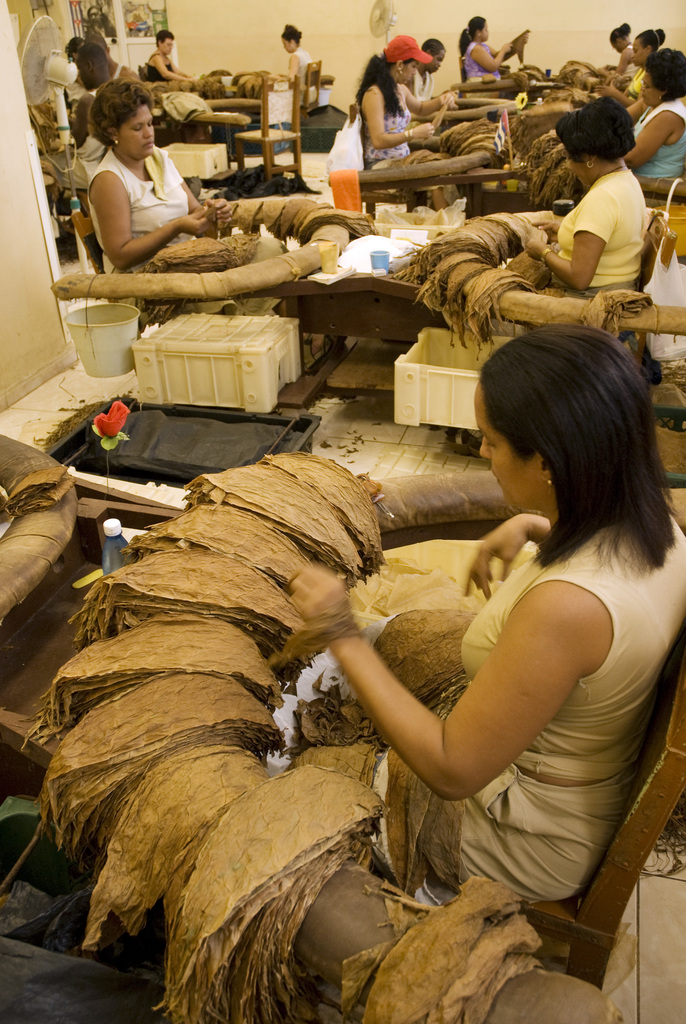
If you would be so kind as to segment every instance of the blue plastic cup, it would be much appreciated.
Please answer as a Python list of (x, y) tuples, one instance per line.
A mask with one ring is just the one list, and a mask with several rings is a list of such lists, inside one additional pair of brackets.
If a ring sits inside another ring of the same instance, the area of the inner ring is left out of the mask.
[(546, 69), (545, 72), (546, 78), (551, 78), (551, 69)]
[(370, 251), (371, 270), (381, 270), (388, 274), (390, 261), (390, 254), (386, 251)]

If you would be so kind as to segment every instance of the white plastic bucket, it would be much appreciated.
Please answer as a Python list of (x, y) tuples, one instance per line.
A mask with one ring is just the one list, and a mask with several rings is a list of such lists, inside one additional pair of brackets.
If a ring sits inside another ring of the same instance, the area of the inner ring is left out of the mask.
[(82, 307), (71, 311), (64, 317), (78, 354), (87, 373), (95, 377), (110, 377), (123, 375), (134, 369), (134, 360), (131, 346), (138, 336), (138, 326), (139, 310), (132, 305), (106, 302)]

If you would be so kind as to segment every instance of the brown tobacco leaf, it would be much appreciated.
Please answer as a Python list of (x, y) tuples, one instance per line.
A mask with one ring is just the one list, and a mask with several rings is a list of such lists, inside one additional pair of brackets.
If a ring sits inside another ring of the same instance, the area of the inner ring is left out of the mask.
[(287, 637), (302, 627), (302, 619), (287, 596), (259, 571), (234, 559), (211, 552), (199, 550), (158, 553), (101, 578), (90, 589), (83, 608), (72, 620), (77, 624), (75, 643), (79, 650), (93, 641), (111, 637), (153, 615), (184, 612), (218, 617), (248, 632), (263, 653), (269, 654), (282, 647)]
[(334, 506), (343, 525), (351, 536), (362, 556), (365, 572), (374, 572), (384, 563), (378, 519), (371, 499), (362, 481), (345, 468), (331, 460), (305, 453), (285, 453), (266, 457), (265, 461), (275, 465), (297, 479), (313, 487)]
[(43, 511), (52, 507), (74, 486), (74, 480), (64, 466), (57, 465), (34, 471), (26, 475), (13, 489), (9, 495), (5, 507), (6, 513), (11, 517), (19, 517)]
[[(215, 820), (221, 811), (242, 793), (266, 781), (267, 772), (254, 755), (238, 748), (233, 749), (222, 746), (200, 747), (180, 751), (154, 766), (138, 786), (115, 827), (107, 848), (107, 860), (92, 894), (84, 947), (97, 950), (101, 944), (104, 923), (113, 914), (129, 934), (136, 935), (144, 924), (147, 912), (167, 891), (175, 864), (199, 830)], [(173, 823), (173, 827), (160, 827), (161, 822)]]
[[(490, 1008), (483, 998), (483, 990), (488, 988), (492, 1000), (496, 993), (490, 983), (492, 976), (515, 953), (514, 965), (509, 976), (527, 971), (535, 965), (532, 958), (519, 955), (537, 949), (541, 941), (522, 915), (518, 914), (519, 900), (505, 885), (475, 876), (466, 882), (459, 896), (444, 906), (435, 909), (402, 936), (380, 966), (366, 1004), (363, 1024), (437, 1024), (441, 1021), (483, 1023)], [(470, 1001), (474, 997), (475, 1003), (476, 1014), (471, 1012)]]
[(345, 746), (361, 740), (371, 740), (377, 747), (381, 746), (376, 730), (360, 704), (354, 699), (342, 700), (338, 684), (330, 687), (324, 695), (309, 702), (300, 700), (295, 713), (296, 727), (294, 747), (296, 751), (311, 746)]
[(129, 545), (131, 551), (137, 558), (158, 550), (188, 549), (191, 545), (229, 556), (258, 569), (279, 585), (284, 586), (297, 571), (310, 563), (298, 547), (259, 515), (224, 505), (198, 505), (176, 517), (156, 525), (133, 539)]
[(43, 699), (41, 711), (30, 735), (41, 741), (74, 724), (103, 700), (147, 683), (155, 677), (172, 672), (198, 672), (236, 680), (260, 701), (272, 709), (283, 705), (280, 687), (253, 640), (245, 633), (225, 621), (205, 616), (168, 615), (152, 617), (108, 640), (98, 641), (83, 650), (61, 668)]
[(144, 776), (161, 761), (178, 752), (207, 745), (239, 746), (259, 756), (281, 747), (282, 738), (269, 712), (236, 681), (189, 673), (164, 676), (119, 697), (101, 703), (66, 736), (53, 757), (45, 777), (40, 799), (43, 820), (55, 822), (57, 840), (70, 857), (86, 866), (93, 858), (99, 865), (119, 815)]
[(333, 770), (360, 781), (367, 786), (371, 786), (376, 762), (376, 746), (368, 743), (358, 742), (345, 746), (322, 746), (310, 747), (293, 759), (292, 764), (292, 769), (308, 765), (312, 765)]
[(394, 874), (401, 888), (410, 893), (414, 893), (431, 868), (442, 883), (456, 891), (459, 887), (460, 838), (463, 814), (463, 802), (443, 800), (431, 791), (391, 749), (388, 754), (388, 786), (386, 795), (388, 842)]
[(312, 1010), (305, 1016), (311, 988), (305, 973), (296, 963), (292, 949), (297, 932), (319, 891), (346, 859), (360, 855), (382, 807), (372, 790), (336, 772), (305, 766), (275, 777), (235, 799), (207, 835), (187, 885), (174, 907), (165, 901), (168, 923), (166, 1005), (173, 1021), (200, 1024), (219, 1020), (232, 1024), (258, 1020), (270, 1024), (290, 1020), (313, 1019)]

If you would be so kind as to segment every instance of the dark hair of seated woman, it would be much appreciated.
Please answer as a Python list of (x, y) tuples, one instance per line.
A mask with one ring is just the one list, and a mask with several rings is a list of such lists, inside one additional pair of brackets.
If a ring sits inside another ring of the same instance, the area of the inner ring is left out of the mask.
[(595, 156), (610, 161), (619, 159), (626, 155), (635, 145), (632, 120), (625, 107), (611, 97), (602, 97), (581, 108), (564, 114), (556, 124), (556, 133), (572, 160), (577, 161)]

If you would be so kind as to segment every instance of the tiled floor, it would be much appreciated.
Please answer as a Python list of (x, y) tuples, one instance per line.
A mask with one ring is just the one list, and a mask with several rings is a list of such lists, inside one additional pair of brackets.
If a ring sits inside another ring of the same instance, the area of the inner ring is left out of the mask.
[[(686, 1009), (686, 868), (671, 878), (655, 873), (660, 867), (654, 860), (642, 877), (625, 914), (625, 933), (609, 965), (606, 987), (629, 1024), (685, 1024)], [(455, 446), (443, 428), (409, 427), (394, 423), (392, 394), (381, 392), (374, 396), (349, 399), (322, 397), (308, 410), (323, 417), (315, 437), (314, 452), (340, 462), (353, 472), (368, 472), (378, 480), (388, 476), (479, 468), (488, 471), (487, 463), (455, 453)], [(129, 393), (135, 394), (136, 380), (133, 373), (121, 378), (100, 379), (88, 377), (78, 363), (17, 402), (13, 407), (0, 413), (0, 432), (39, 448), (56, 424), (86, 405)], [(323, 187), (323, 198), (329, 198), (323, 183), (323, 158), (316, 154), (304, 154), (304, 172), (312, 187)], [(146, 492), (168, 503), (181, 503), (183, 493), (170, 487)]]

